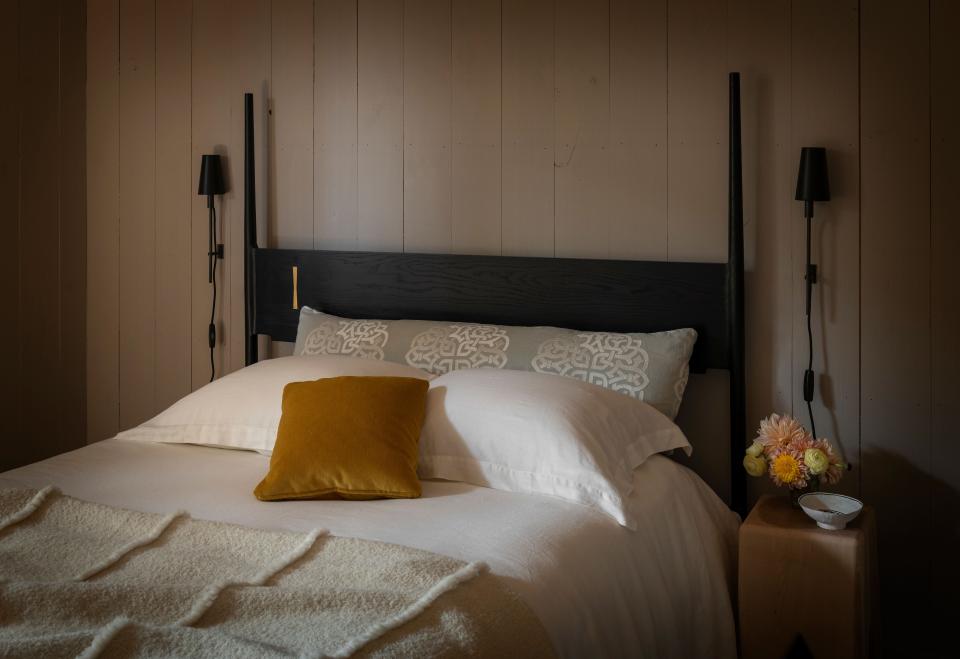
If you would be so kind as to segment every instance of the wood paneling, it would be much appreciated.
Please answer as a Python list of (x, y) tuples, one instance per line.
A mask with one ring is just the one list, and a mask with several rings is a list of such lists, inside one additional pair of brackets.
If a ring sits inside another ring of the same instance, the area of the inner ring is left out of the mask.
[(191, 306), (183, 303), (191, 297), (191, 203), (193, 194), (191, 139), (191, 45), (192, 2), (188, 0), (171, 0), (156, 4), (156, 177), (155, 181), (156, 207), (155, 247), (156, 271), (154, 304), (156, 312), (155, 363), (160, 366), (155, 371), (155, 409), (163, 409), (191, 391)]
[(861, 257), (862, 369), (861, 392), (862, 492), (878, 509), (881, 554), (886, 565), (910, 565), (910, 570), (887, 570), (881, 581), (885, 626), (897, 648), (918, 642), (908, 630), (931, 620), (929, 593), (934, 569), (925, 539), (933, 532), (931, 479), (920, 466), (930, 466), (932, 378), (931, 307), (930, 124), (929, 13), (927, 3), (869, 0), (861, 5), (861, 148), (862, 214)]
[[(913, 596), (930, 579), (890, 566), (915, 557), (904, 546), (939, 539), (944, 563), (959, 541), (955, 527), (935, 526), (933, 517), (956, 517), (960, 476), (954, 467), (958, 439), (948, 416), (955, 391), (957, 302), (950, 268), (956, 233), (956, 11), (946, 0), (918, 4), (899, 0), (772, 0), (613, 0), (602, 4), (571, 0), (451, 0), (321, 0), (166, 3), (134, 33), (135, 15), (106, 0), (91, 0), (88, 107), (89, 172), (88, 349), (89, 433), (93, 439), (112, 434), (120, 417), (131, 421), (184, 391), (183, 367), (189, 363), (192, 388), (207, 380), (206, 207), (193, 192), (201, 153), (222, 152), (234, 187), (222, 200), (227, 261), (223, 263), (220, 373), (240, 366), (241, 273), (239, 234), (240, 93), (253, 90), (264, 112), (258, 136), (258, 212), (273, 246), (723, 261), (726, 257), (727, 71), (742, 71), (747, 259), (748, 411), (751, 422), (775, 410), (806, 418), (800, 385), (807, 354), (803, 288), (804, 228), (801, 206), (792, 199), (800, 146), (827, 146), (833, 199), (816, 205), (813, 254), (820, 272), (814, 316), (818, 433), (839, 441), (855, 469), (840, 486), (877, 506), (885, 589)], [(128, 215), (143, 223), (151, 211), (146, 161), (156, 139), (155, 237), (156, 280), (133, 253), (120, 253), (131, 238)], [(682, 417), (693, 432), (710, 424), (691, 417), (724, 400), (713, 374), (693, 387)], [(140, 318), (120, 320), (132, 305), (117, 289), (133, 265), (125, 292), (154, 280), (155, 299)], [(156, 75), (143, 68), (118, 70), (118, 44), (148, 50), (156, 37)], [(157, 114), (141, 136), (129, 123), (151, 117), (151, 83), (158, 89)], [(140, 390), (124, 391), (121, 411), (118, 387), (153, 369)], [(14, 111), (29, 130), (42, 133), (42, 119)], [(183, 252), (183, 208), (189, 209), (189, 257)], [(20, 127), (2, 134), (4, 144), (24, 144)], [(32, 97), (50, 96), (42, 81), (30, 81)], [(31, 258), (27, 237), (18, 232), (20, 259)], [(117, 233), (118, 195), (125, 205), (123, 230)], [(118, 115), (119, 88), (132, 109)], [(188, 292), (177, 268), (189, 261)], [(48, 202), (30, 200), (34, 218)], [(23, 76), (5, 61), (2, 75)], [(149, 360), (177, 365), (164, 373)], [(155, 310), (172, 305), (174, 312), (161, 319)]]
[(610, 249), (610, 217), (607, 209), (609, 172), (608, 149), (610, 125), (610, 24), (609, 7), (584, 0), (559, 0), (556, 4), (555, 37), (555, 252), (557, 256), (599, 258), (608, 257)]
[[(855, 471), (842, 482), (840, 489), (856, 496), (859, 492), (860, 392), (860, 353), (850, 348), (860, 341), (860, 259), (861, 247), (858, 125), (858, 16), (856, 0), (820, 0), (816, 2), (793, 3), (791, 42), (794, 56), (791, 78), (791, 186), (795, 186), (798, 155), (802, 146), (823, 146), (827, 148), (832, 201), (815, 204), (812, 257), (819, 270), (812, 313), (817, 391), (814, 403), (818, 434), (837, 440)], [(801, 384), (808, 357), (804, 294), (805, 233), (802, 202), (790, 203), (792, 240), (791, 290), (793, 294), (793, 410), (806, 420)]]
[[(242, 179), (244, 98), (243, 92), (255, 93), (255, 112), (258, 122), (255, 133), (256, 149), (256, 197), (258, 218), (267, 218), (268, 185), (266, 148), (268, 133), (267, 99), (269, 94), (271, 51), (271, 0), (233, 0), (229, 14), (231, 52), (229, 77), (232, 93), (228, 93), (229, 107), (229, 125), (227, 171), (229, 189), (225, 197), (224, 225), (226, 260), (220, 265), (229, 271), (233, 284), (226, 293), (230, 300), (223, 330), (223, 338), (230, 371), (240, 368), (245, 362), (243, 329), (244, 325), (243, 266), (244, 241), (243, 234), (243, 198)], [(267, 222), (259, 222), (258, 244), (267, 245)], [(269, 349), (265, 343), (261, 354), (267, 354)]]
[(673, 0), (669, 3), (667, 32), (669, 65), (667, 82), (669, 115), (668, 124), (668, 256), (672, 260), (709, 261), (724, 262), (727, 254), (726, 223), (727, 93), (726, 30), (718, 28), (726, 21), (726, 5), (712, 0)]
[(315, 46), (314, 133), (315, 137), (314, 166), (314, 227), (316, 248), (325, 249), (357, 249), (358, 238), (357, 65), (357, 0), (319, 0), (315, 5)]
[[(794, 265), (791, 259), (792, 229), (799, 222), (793, 200), (796, 153), (791, 144), (791, 59), (790, 55), (791, 7), (789, 0), (735, 0), (728, 4), (729, 64), (731, 69), (741, 71), (741, 83), (744, 162), (744, 207), (747, 306), (747, 378), (752, 394), (748, 399), (748, 430), (753, 431), (752, 424), (772, 411), (792, 409), (793, 376), (792, 347)], [(751, 486), (767, 486), (766, 481), (750, 480)]]
[[(190, 196), (191, 228), (190, 258), (191, 268), (191, 383), (194, 390), (209, 381), (211, 368), (207, 329), (211, 319), (212, 289), (208, 279), (208, 211), (206, 198), (196, 194), (202, 155), (217, 153), (223, 157), (227, 184), (231, 183), (229, 175), (231, 164), (229, 152), (231, 93), (235, 88), (231, 81), (232, 64), (231, 49), (233, 43), (230, 22), (225, 20), (234, 4), (228, 0), (211, 0), (206, 2), (194, 3), (191, 34), (192, 45), (191, 62), (191, 192)], [(224, 349), (224, 330), (222, 319), (229, 316), (231, 270), (221, 261), (217, 268), (217, 306), (214, 320), (218, 333), (218, 339), (214, 352), (214, 363), (217, 373), (222, 374), (229, 368)], [(233, 201), (227, 194), (217, 200), (218, 226), (226, 229)], [(227, 244), (227, 231), (218, 231), (218, 241)]]
[(358, 0), (358, 209), (358, 248), (372, 250), (399, 250), (403, 248), (404, 169), (403, 148), (403, 5), (389, 0)]
[(610, 135), (607, 156), (609, 160), (606, 205), (608, 212), (610, 257), (658, 260), (667, 259), (667, 189), (667, 0), (613, 0), (610, 4)]
[(526, 255), (553, 256), (555, 251), (554, 199), (554, 3), (549, 0), (518, 0), (502, 4), (502, 92), (501, 115), (502, 127), (501, 206), (502, 250), (505, 255)]
[(413, 0), (404, 3), (403, 44), (403, 184), (404, 250), (415, 252), (449, 252), (452, 247), (451, 184), (451, 16), (449, 0)]
[(83, 444), (86, 433), (85, 363), (86, 335), (85, 311), (86, 307), (86, 227), (85, 130), (86, 122), (85, 93), (86, 75), (85, 52), (86, 2), (60, 2), (60, 92), (59, 135), (60, 143), (59, 192), (60, 226), (59, 257), (61, 265), (60, 290), (60, 380), (61, 396), (58, 421), (62, 448), (73, 447)]
[(50, 402), (59, 400), (58, 386), (51, 387), (51, 375), (59, 371), (61, 355), (61, 265), (59, 244), (60, 222), (60, 173), (58, 163), (61, 156), (59, 88), (59, 21), (49, 17), (59, 16), (58, 3), (53, 0), (19, 4), (19, 39), (20, 47), (18, 80), (20, 148), (19, 188), (20, 316), (18, 349), (20, 365), (21, 398), (19, 404), (21, 418), (20, 433), (16, 440), (24, 457), (35, 459), (67, 448), (68, 444), (57, 431), (35, 420), (51, 418)]
[(120, 428), (128, 428), (150, 418), (156, 408), (156, 284), (157, 265), (156, 244), (156, 127), (155, 6), (153, 0), (121, 0), (119, 121), (120, 126), (119, 185), (119, 263), (120, 273), (119, 304)]
[(274, 246), (289, 248), (309, 248), (314, 246), (313, 176), (314, 122), (314, 67), (313, 30), (314, 22), (313, 3), (309, 0), (272, 3), (271, 67), (272, 95), (271, 101), (272, 135), (275, 157), (269, 193), (271, 216), (277, 220), (268, 227), (273, 231), (270, 243)]
[[(0, 412), (5, 420), (0, 435), (0, 471), (79, 447), (86, 436), (85, 388), (86, 336), (86, 196), (85, 163), (86, 3), (31, 2), (0, 5), (0, 81), (6, 93), (0, 107), (0, 224), (7, 249), (0, 265), (0, 291), (5, 303), (0, 337), (8, 351), (0, 393)], [(116, 363), (116, 345), (111, 346), (112, 364)], [(116, 387), (116, 370), (111, 379)]]
[[(960, 149), (960, 85), (960, 41), (955, 37), (960, 31), (960, 3), (949, 0), (934, 0), (931, 5), (931, 211), (931, 288), (932, 410), (930, 466), (933, 479), (932, 503), (933, 539), (928, 545), (932, 552), (929, 563), (938, 567), (930, 601), (939, 602), (956, 601), (955, 585), (960, 582), (960, 565), (955, 559), (960, 543), (960, 440), (958, 427), (953, 417), (956, 401), (960, 399), (960, 342), (960, 288), (955, 269), (956, 252), (960, 242), (960, 198), (957, 194), (957, 185), (960, 180), (960, 163), (956, 156)], [(941, 607), (934, 610), (932, 626), (939, 629), (950, 629), (954, 621), (949, 607)]]
[[(20, 234), (19, 227), (20, 111), (19, 96), (13, 93), (0, 106), (0, 224), (4, 231), (7, 254), (0, 262), (0, 299), (6, 300), (5, 322), (0, 323), (0, 341), (7, 346), (19, 346), (21, 321), (20, 306)], [(10, 441), (20, 436), (21, 356), (18, 349), (7, 361), (7, 375), (0, 380), (0, 414), (8, 421), (3, 451), (4, 456), (0, 461), (1, 470), (23, 461), (20, 442)], [(19, 52), (19, 3), (2, 3), (0, 7), (0, 85), (4, 89), (16, 89), (19, 84), (20, 57)]]
[(119, 209), (119, 0), (90, 0), (87, 4), (87, 81), (86, 100), (88, 111), (86, 116), (87, 156), (87, 269), (86, 323), (87, 349), (86, 355), (87, 441), (94, 441), (113, 436), (119, 429)]
[(452, 110), (452, 159), (451, 174), (452, 252), (468, 254), (500, 254), (501, 248), (501, 26), (500, 3), (496, 0), (454, 0), (452, 4)]

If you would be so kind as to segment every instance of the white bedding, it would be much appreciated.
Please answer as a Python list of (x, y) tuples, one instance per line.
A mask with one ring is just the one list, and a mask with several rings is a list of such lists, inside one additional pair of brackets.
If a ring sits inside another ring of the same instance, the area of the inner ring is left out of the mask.
[(0, 475), (0, 486), (42, 487), (51, 483), (77, 498), (150, 512), (188, 511), (195, 517), (264, 528), (302, 531), (324, 526), (336, 535), (379, 540), (415, 547), (467, 561), (486, 560), (493, 572), (506, 578), (540, 619), (561, 656), (704, 657), (736, 657), (730, 592), (733, 582), (737, 519), (696, 475), (666, 457), (654, 456), (634, 472), (638, 530), (626, 530), (608, 516), (584, 506), (549, 497), (505, 492), (461, 483), (425, 481), (421, 500), (258, 502), (251, 492), (267, 469), (269, 458), (255, 453), (202, 447), (108, 440)]

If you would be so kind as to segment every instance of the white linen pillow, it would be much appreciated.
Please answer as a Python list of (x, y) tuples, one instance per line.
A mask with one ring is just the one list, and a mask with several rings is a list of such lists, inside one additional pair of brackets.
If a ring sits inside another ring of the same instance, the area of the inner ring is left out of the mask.
[(395, 363), (340, 356), (294, 356), (266, 360), (224, 376), (186, 396), (147, 422), (118, 434), (117, 438), (168, 443), (186, 443), (257, 451), (268, 455), (272, 453), (281, 414), (283, 388), (287, 383), (339, 376), (385, 376), (408, 377), (430, 380), (432, 376), (416, 368)]
[(680, 429), (668, 418), (648, 404), (602, 387), (570, 378), (529, 372), (489, 369), (470, 369), (451, 372), (433, 379), (428, 395), (427, 414), (420, 440), (419, 476), (423, 479), (435, 478), (472, 483), (502, 490), (551, 495), (597, 508), (632, 530), (637, 526), (625, 503), (633, 488), (632, 470), (654, 454), (682, 447), (689, 454), (692, 448)]

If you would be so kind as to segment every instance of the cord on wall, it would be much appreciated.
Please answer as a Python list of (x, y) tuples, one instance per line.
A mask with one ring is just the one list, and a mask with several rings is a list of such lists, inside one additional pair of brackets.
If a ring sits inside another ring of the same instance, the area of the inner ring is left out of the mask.
[(208, 343), (210, 351), (211, 383), (215, 377), (215, 349), (217, 341), (215, 318), (217, 297), (216, 268), (217, 260), (224, 258), (224, 246), (217, 241), (217, 225), (215, 201), (215, 195), (222, 195), (226, 190), (223, 177), (220, 155), (216, 154), (206, 154), (202, 156), (200, 177), (198, 187), (198, 194), (207, 196), (208, 214), (208, 280), (211, 284), (213, 291), (210, 322), (208, 326)]
[(804, 201), (804, 216), (806, 223), (806, 267), (805, 272), (806, 294), (806, 320), (808, 339), (808, 365), (804, 373), (803, 392), (809, 416), (812, 436), (817, 437), (812, 404), (815, 386), (815, 376), (813, 368), (812, 297), (813, 286), (817, 281), (817, 266), (811, 263), (811, 228), (814, 215), (814, 201), (830, 201), (829, 183), (825, 147), (802, 147), (795, 200)]

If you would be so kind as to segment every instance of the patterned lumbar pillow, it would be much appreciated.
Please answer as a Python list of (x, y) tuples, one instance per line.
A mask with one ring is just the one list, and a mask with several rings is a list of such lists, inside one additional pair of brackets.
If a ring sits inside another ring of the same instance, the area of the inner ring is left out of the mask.
[(530, 371), (566, 376), (593, 383), (647, 402), (671, 418), (676, 416), (688, 378), (688, 364), (697, 335), (694, 329), (680, 329), (655, 333), (626, 333), (586, 332), (550, 327), (531, 327), (407, 320), (367, 320), (345, 319), (304, 307), (301, 311), (294, 354), (344, 355), (403, 363), (437, 375), (468, 368), (491, 368)]

